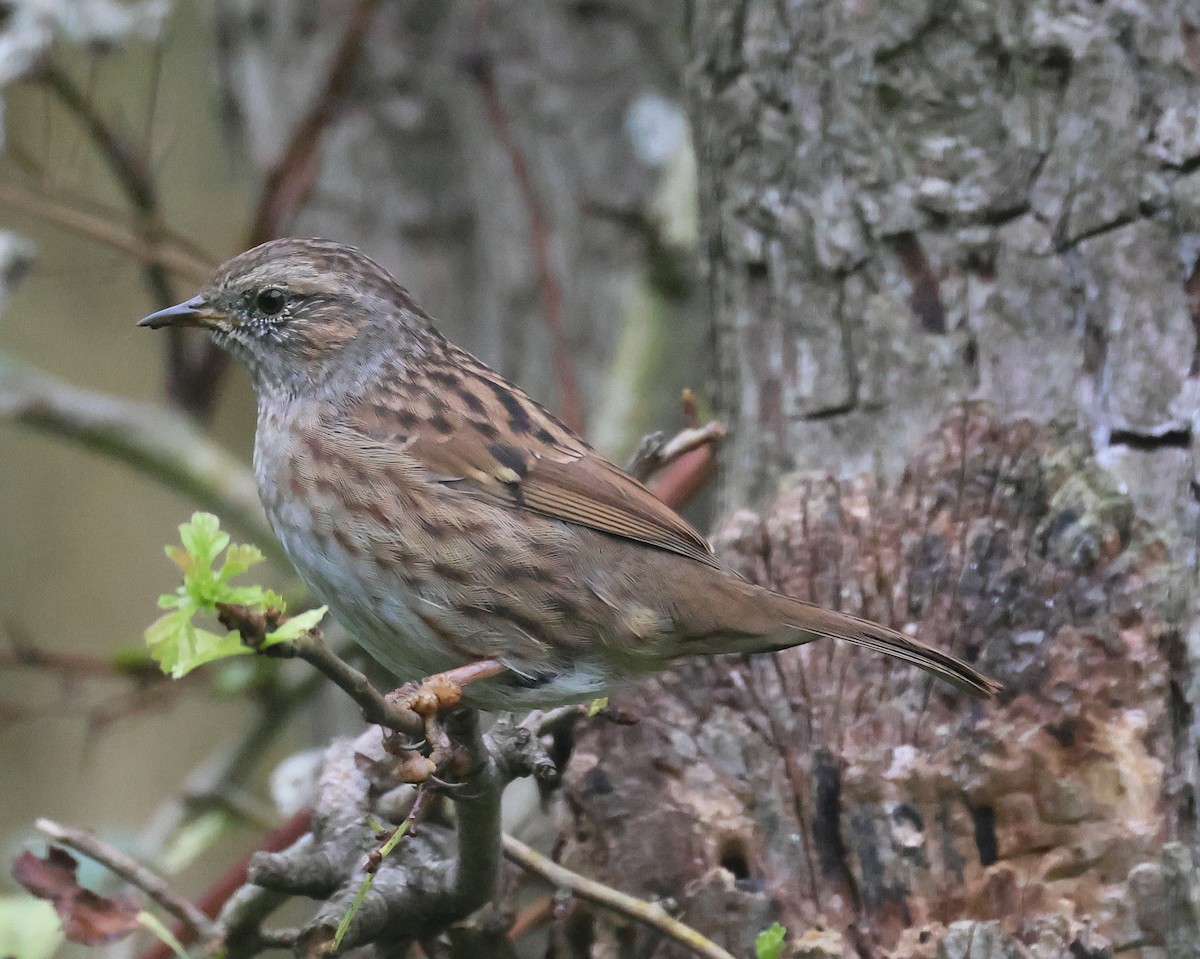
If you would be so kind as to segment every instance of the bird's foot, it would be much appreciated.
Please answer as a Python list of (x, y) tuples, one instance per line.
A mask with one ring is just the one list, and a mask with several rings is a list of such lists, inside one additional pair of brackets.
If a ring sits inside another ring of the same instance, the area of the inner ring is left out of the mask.
[(396, 709), (410, 711), (420, 717), (424, 732), (424, 741), (414, 743), (395, 733), (385, 736), (384, 746), (389, 752), (401, 759), (399, 775), (404, 781), (416, 783), (428, 781), (447, 767), (455, 757), (454, 745), (441, 723), (439, 714), (460, 704), (463, 696), (463, 687), (470, 682), (496, 675), (507, 667), (495, 660), (486, 659), (428, 677), (416, 683), (408, 683), (387, 695), (387, 701)]

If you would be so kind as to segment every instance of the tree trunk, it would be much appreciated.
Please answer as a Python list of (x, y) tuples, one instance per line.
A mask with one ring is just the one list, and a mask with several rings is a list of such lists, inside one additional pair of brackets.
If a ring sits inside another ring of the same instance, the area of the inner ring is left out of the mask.
[[(620, 701), (641, 720), (628, 729), (595, 724), (581, 733), (568, 775), (564, 859), (642, 894), (676, 896), (686, 918), (743, 956), (772, 917), (785, 920), (802, 956), (990, 956), (1200, 956), (1200, 889), (1195, 872), (1196, 696), (1194, 434), (1197, 382), (1200, 13), (1182, 4), (1100, 4), (1063, 11), (1050, 4), (857, 4), (700, 0), (692, 10), (689, 82), (699, 159), (702, 223), (720, 368), (720, 406), (731, 427), (723, 492), (728, 514), (717, 539), (725, 557), (748, 577), (796, 595), (889, 622), (972, 659), (1007, 686), (997, 703), (977, 704), (904, 670), (825, 643), (758, 660), (692, 665)], [(561, 937), (565, 955), (674, 954), (597, 914), (584, 940)]]

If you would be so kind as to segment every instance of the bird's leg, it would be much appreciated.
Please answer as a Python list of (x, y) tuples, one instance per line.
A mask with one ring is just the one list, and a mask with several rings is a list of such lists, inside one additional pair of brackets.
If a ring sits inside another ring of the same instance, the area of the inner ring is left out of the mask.
[(487, 658), (426, 677), (417, 683), (408, 683), (388, 695), (388, 700), (396, 707), (413, 711), (423, 718), (434, 716), (440, 711), (456, 705), (461, 701), (464, 688), (468, 683), (495, 676), (508, 668), (496, 659)]
[(408, 754), (402, 776), (409, 781), (424, 781), (445, 765), (452, 755), (453, 745), (439, 721), (439, 713), (461, 703), (464, 686), (471, 682), (491, 677), (503, 672), (507, 667), (496, 659), (487, 658), (427, 677), (417, 683), (409, 683), (388, 694), (387, 698), (393, 706), (412, 711), (422, 718), (426, 742), (418, 745), (429, 747), (428, 757), (414, 755), (414, 744), (399, 743), (394, 736), (386, 738), (385, 747), (395, 754)]

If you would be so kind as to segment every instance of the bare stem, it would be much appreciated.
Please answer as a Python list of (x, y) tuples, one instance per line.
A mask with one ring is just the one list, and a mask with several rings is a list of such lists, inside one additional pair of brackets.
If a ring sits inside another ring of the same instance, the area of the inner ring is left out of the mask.
[(154, 902), (184, 925), (198, 941), (215, 943), (219, 936), (219, 929), (200, 909), (173, 891), (163, 879), (128, 856), (87, 832), (43, 818), (36, 822), (38, 830), (53, 840), (94, 860), (142, 891)]
[(213, 264), (174, 241), (150, 243), (133, 231), (119, 223), (119, 215), (114, 212), (97, 212), (9, 182), (0, 182), (0, 205), (13, 209), (120, 252), (140, 264), (159, 264), (168, 271), (197, 285), (204, 282), (212, 272)]
[(152, 406), (77, 387), (0, 355), (0, 419), (20, 423), (67, 439), (126, 464), (195, 500), (198, 504), (217, 513), (260, 546), (282, 569), (290, 569), (280, 546), (265, 524), (253, 477), (242, 463), (206, 437), (187, 417)]
[(365, 720), (395, 731), (413, 734), (417, 739), (421, 734), (421, 720), (410, 710), (398, 707), (369, 682), (365, 675), (329, 649), (320, 629), (314, 628), (305, 635), (289, 644), (294, 655), (313, 666), (349, 695), (360, 706)]
[(267, 174), (248, 239), (248, 246), (256, 245), (280, 235), (285, 225), (306, 202), (315, 183), (319, 165), (319, 150), (324, 132), (339, 114), (339, 108), (348, 91), (361, 54), (362, 44), (380, 0), (358, 0), (351, 12), (344, 32), (331, 62), (319, 96), (294, 128), (291, 138), (283, 152)]
[(672, 917), (659, 905), (636, 898), (606, 885), (578, 874), (554, 862), (506, 833), (502, 838), (503, 852), (508, 860), (560, 889), (568, 890), (575, 896), (620, 914), (657, 930), (706, 959), (736, 959), (731, 954), (693, 928)]

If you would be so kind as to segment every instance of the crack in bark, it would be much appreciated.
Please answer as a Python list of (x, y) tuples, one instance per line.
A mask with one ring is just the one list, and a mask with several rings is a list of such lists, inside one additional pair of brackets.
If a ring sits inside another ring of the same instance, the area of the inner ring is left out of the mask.
[(1127, 429), (1115, 429), (1110, 432), (1109, 445), (1126, 447), (1139, 451), (1149, 452), (1162, 449), (1191, 449), (1193, 435), (1190, 428), (1170, 428), (1157, 432), (1143, 432)]

